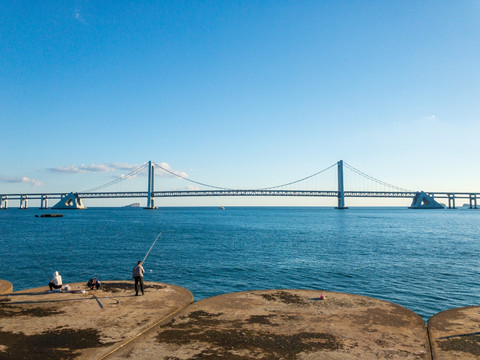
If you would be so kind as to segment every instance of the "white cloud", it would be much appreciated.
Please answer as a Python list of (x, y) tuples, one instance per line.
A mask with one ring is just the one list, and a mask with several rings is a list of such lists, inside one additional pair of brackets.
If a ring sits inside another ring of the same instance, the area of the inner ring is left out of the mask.
[(37, 187), (43, 184), (42, 183), (40, 180), (36, 179), (31, 179), (27, 177), (22, 177), (22, 182), (29, 183), (33, 186), (36, 187)]
[(80, 9), (75, 9), (74, 12), (74, 16), (75, 20), (76, 20), (81, 23), (84, 24), (85, 24), (85, 21), (81, 12)]
[(427, 124), (433, 124), (437, 122), (437, 118), (436, 115), (432, 114), (432, 115), (425, 116), (420, 119), (420, 123)]
[(197, 191), (201, 190), (200, 187), (199, 187), (195, 185), (189, 185), (185, 187), (175, 188), (174, 187), (173, 191)]
[(171, 166), (167, 163), (163, 162), (159, 164), (156, 164), (168, 170), (172, 169), (171, 168)]
[(72, 165), (62, 166), (54, 168), (50, 168), (46, 169), (50, 172), (59, 173), (77, 174), (80, 173), (87, 173), (110, 172), (114, 172), (120, 170), (132, 170), (140, 166), (135, 164), (117, 163), (112, 163), (110, 164), (92, 164), (90, 165), (82, 164), (79, 166)]
[[(94, 164), (68, 165), (45, 169), (50, 172), (60, 174), (79, 174), (112, 173), (112, 179), (132, 179), (138, 176), (146, 177), (148, 173), (148, 167), (139, 172), (134, 171), (140, 168), (144, 165), (115, 162), (114, 163), (100, 164)], [(185, 171), (175, 170), (167, 163), (163, 162), (161, 163), (156, 163), (155, 174), (156, 177), (172, 178), (188, 178), (188, 175)], [(119, 175), (118, 172), (122, 172)]]
[(39, 180), (26, 177), (12, 177), (0, 176), (0, 182), (9, 183), (28, 183), (35, 187), (41, 186), (42, 184), (43, 183)]
[(114, 162), (116, 163), (112, 163), (110, 166), (116, 169), (123, 170), (133, 170), (141, 166), (137, 164), (120, 163)]
[[(173, 170), (171, 166), (167, 163), (163, 162), (161, 163), (157, 163), (157, 164), (160, 168), (157, 168), (155, 175), (156, 175), (164, 177), (177, 177), (188, 178), (188, 174), (185, 172), (177, 170)], [(162, 170), (161, 168), (162, 168), (166, 170), (166, 171)]]
[[(123, 173), (117, 176), (112, 176), (112, 178), (119, 179), (130, 179), (137, 178), (138, 175), (142, 175), (143, 172), (135, 174), (133, 174), (131, 175)], [(146, 175), (145, 173), (144, 175)]]

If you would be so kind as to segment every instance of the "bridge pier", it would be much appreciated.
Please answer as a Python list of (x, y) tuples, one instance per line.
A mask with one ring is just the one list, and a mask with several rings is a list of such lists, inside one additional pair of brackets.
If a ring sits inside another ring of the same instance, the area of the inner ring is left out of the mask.
[(343, 160), (340, 160), (337, 164), (337, 169), (338, 177), (337, 175), (338, 181), (338, 206), (334, 208), (339, 209), (348, 209), (348, 207), (345, 207), (344, 187), (343, 166)]
[(8, 198), (6, 195), (5, 197), (0, 195), (0, 209), (7, 209), (8, 207)]
[(41, 200), (40, 209), (48, 209), (48, 195), (41, 195)]
[(78, 193), (75, 193), (71, 192), (71, 193), (64, 195), (62, 195), (61, 199), (51, 208), (54, 209), (86, 209), (86, 208), (83, 203), (81, 198), (79, 197)]
[[(476, 194), (470, 194), (469, 197), (469, 201), (470, 209), (475, 208), (473, 209), (478, 209), (477, 204), (477, 198)], [(474, 204), (472, 208), (472, 203)]]
[(28, 196), (24, 195), (23, 194), (20, 198), (20, 207), (18, 208), (23, 209), (28, 209)]
[(412, 203), (409, 209), (443, 209), (443, 206), (436, 201), (433, 194), (428, 194), (423, 191), (419, 191), (421, 192), (417, 192), (412, 200)]
[(448, 208), (451, 209), (456, 209), (455, 204), (455, 194), (448, 194)]

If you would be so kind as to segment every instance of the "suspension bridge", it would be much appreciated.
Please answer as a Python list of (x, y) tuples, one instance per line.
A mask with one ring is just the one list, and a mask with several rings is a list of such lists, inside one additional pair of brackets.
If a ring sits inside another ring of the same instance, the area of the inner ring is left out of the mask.
[[(427, 192), (410, 190), (393, 185), (373, 177), (340, 160), (326, 168), (311, 175), (291, 182), (274, 186), (255, 189), (236, 189), (211, 185), (193, 180), (182, 174), (177, 173), (151, 161), (145, 163), (128, 174), (100, 186), (83, 191), (68, 194), (64, 192), (52, 193), (34, 193), (0, 194), (0, 209), (7, 209), (10, 201), (18, 201), (20, 209), (27, 209), (30, 201), (39, 201), (39, 209), (47, 209), (51, 200), (58, 202), (53, 208), (84, 208), (82, 199), (114, 199), (127, 198), (146, 199), (146, 209), (156, 209), (156, 199), (170, 197), (243, 196), (260, 197), (264, 196), (289, 197), (328, 197), (337, 199), (337, 209), (347, 209), (346, 198), (412, 198), (412, 204), (410, 208), (440, 208), (447, 207), (437, 202), (438, 198), (448, 200), (448, 208), (452, 209), (456, 208), (456, 199), (468, 200), (469, 208), (477, 209), (477, 198), (480, 194), (475, 192)], [(195, 185), (195, 189), (187, 190), (175, 190), (161, 191), (155, 190), (155, 181), (156, 171)], [(103, 191), (106, 189), (136, 176), (142, 172), (148, 172), (147, 190), (142, 191)], [(346, 190), (345, 185), (345, 170), (358, 180), (349, 180), (349, 185), (358, 190)], [(367, 184), (375, 184), (376, 189), (364, 190), (359, 190)]]

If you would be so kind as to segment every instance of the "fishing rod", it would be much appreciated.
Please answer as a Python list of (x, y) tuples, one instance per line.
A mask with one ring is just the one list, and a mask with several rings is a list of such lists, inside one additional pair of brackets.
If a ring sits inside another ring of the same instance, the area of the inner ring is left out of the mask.
[(155, 239), (155, 240), (148, 251), (144, 258), (142, 262), (142, 266), (145, 262), (145, 261), (147, 258), (150, 252), (157, 241), (162, 234), (161, 232), (160, 232)]

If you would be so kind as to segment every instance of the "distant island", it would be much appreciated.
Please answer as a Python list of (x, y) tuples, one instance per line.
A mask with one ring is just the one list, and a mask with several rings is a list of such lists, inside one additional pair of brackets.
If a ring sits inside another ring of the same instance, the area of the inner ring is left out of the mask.
[(133, 204), (126, 205), (123, 207), (140, 207), (140, 203), (131, 203)]

